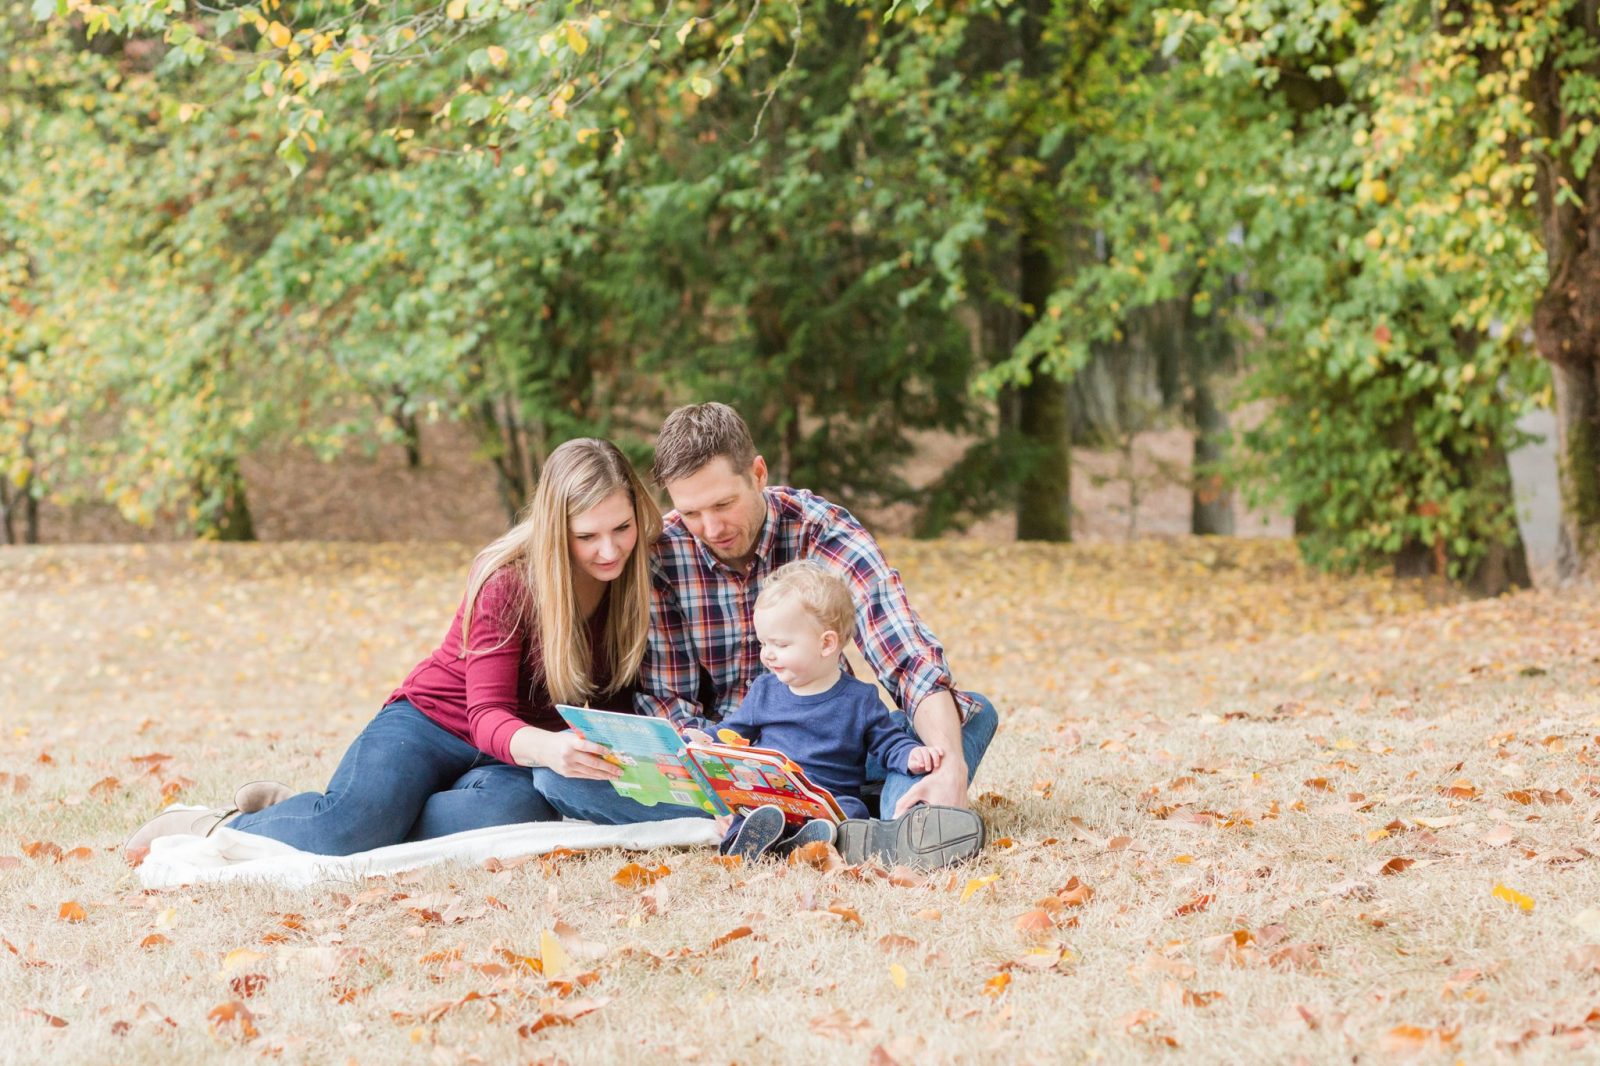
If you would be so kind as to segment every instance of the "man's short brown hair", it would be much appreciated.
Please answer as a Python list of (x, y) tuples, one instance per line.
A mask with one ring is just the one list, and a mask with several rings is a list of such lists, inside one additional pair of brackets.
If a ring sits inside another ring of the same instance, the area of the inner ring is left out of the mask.
[(736, 473), (748, 474), (756, 456), (756, 449), (746, 423), (734, 409), (722, 403), (709, 402), (679, 407), (668, 416), (659, 431), (652, 473), (656, 483), (664, 488), (671, 482), (695, 474), (717, 457), (727, 458)]

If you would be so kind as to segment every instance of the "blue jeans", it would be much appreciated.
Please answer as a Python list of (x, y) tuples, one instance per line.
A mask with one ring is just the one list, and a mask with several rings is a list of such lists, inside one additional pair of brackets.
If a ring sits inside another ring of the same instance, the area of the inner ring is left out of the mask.
[[(998, 714), (991, 701), (979, 693), (965, 693), (978, 703), (978, 707), (962, 726), (961, 738), (969, 786), (998, 728)], [(919, 776), (888, 771), (875, 759), (869, 758), (867, 762), (867, 779), (869, 792), (877, 781), (882, 783), (879, 811), (882, 818), (893, 818), (896, 805), (917, 781)], [(915, 733), (908, 716), (895, 711), (894, 716), (908, 732)]]
[(603, 825), (612, 825), (712, 816), (699, 808), (666, 803), (647, 806), (618, 793), (609, 781), (566, 777), (547, 767), (535, 767), (532, 774), (533, 785), (544, 800), (563, 818), (579, 819)]
[[(540, 767), (533, 771), (533, 782), (539, 793), (561, 816), (610, 825), (691, 817), (710, 817), (698, 809), (670, 804), (644, 805), (621, 795), (606, 781), (562, 777), (551, 769)], [(998, 727), (998, 715), (988, 698), (974, 693), (970, 694), (980, 706), (962, 727), (962, 740), (969, 785)], [(916, 781), (918, 777), (895, 772), (887, 773), (878, 761), (868, 758), (866, 765), (868, 788), (882, 782), (881, 811), (885, 817), (893, 817), (894, 806)], [(909, 718), (902, 714), (896, 714), (904, 727), (910, 730)]]
[(539, 795), (526, 768), (501, 763), (439, 726), (405, 700), (390, 703), (363, 729), (344, 754), (325, 792), (304, 792), (261, 811), (237, 816), (227, 827), (268, 837), (318, 855), (345, 855), (411, 840), (426, 839), (484, 827), (556, 819), (559, 815)]

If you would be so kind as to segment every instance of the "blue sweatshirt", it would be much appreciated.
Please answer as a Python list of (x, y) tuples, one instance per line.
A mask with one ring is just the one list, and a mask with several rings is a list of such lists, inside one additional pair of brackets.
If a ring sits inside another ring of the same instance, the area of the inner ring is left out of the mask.
[(717, 726), (734, 730), (754, 745), (780, 751), (805, 770), (810, 779), (831, 792), (848, 818), (864, 818), (869, 815), (860, 795), (866, 779), (866, 759), (874, 755), (885, 768), (907, 774), (909, 753), (921, 743), (915, 736), (892, 720), (873, 686), (842, 673), (838, 682), (825, 692), (803, 696), (794, 694), (771, 673), (764, 673), (755, 680), (737, 711)]

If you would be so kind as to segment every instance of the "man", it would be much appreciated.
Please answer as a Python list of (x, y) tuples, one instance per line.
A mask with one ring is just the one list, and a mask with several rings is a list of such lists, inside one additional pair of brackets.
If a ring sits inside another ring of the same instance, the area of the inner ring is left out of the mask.
[(849, 583), (857, 610), (857, 642), (865, 659), (921, 741), (945, 753), (939, 768), (922, 777), (885, 773), (880, 812), (889, 822), (840, 827), (840, 848), (852, 862), (871, 855), (924, 866), (969, 857), (982, 847), (983, 826), (967, 806), (967, 786), (997, 727), (997, 714), (987, 698), (957, 690), (939, 643), (911, 608), (898, 572), (887, 564), (876, 541), (847, 511), (807, 491), (767, 485), (768, 471), (742, 418), (726, 404), (708, 403), (678, 408), (667, 418), (658, 437), (654, 477), (674, 503), (654, 552), (651, 630), (635, 707), (641, 712), (668, 717), (680, 728), (706, 728), (734, 711), (762, 669), (751, 613), (764, 576), (798, 558), (813, 558), (834, 570)]

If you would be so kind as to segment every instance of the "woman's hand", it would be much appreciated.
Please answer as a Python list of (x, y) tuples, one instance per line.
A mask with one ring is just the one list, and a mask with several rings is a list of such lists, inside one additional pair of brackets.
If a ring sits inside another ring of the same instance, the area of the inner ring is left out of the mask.
[(510, 752), (518, 765), (548, 767), (564, 777), (610, 781), (622, 775), (622, 769), (606, 759), (607, 748), (585, 740), (572, 730), (553, 732), (526, 726), (513, 734), (510, 744)]

